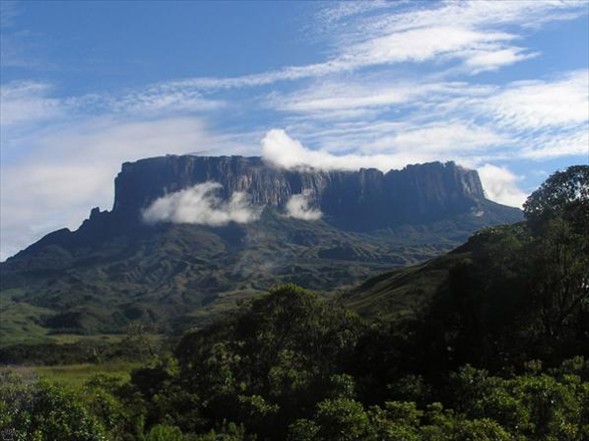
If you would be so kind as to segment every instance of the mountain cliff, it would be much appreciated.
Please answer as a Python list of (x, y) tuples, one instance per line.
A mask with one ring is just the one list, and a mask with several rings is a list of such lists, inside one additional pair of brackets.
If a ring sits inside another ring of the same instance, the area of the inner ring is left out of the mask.
[(285, 170), (268, 166), (261, 158), (231, 157), (167, 156), (125, 163), (115, 181), (115, 200), (111, 212), (94, 209), (77, 231), (57, 230), (1, 264), (3, 307), (28, 311), (41, 335), (47, 332), (116, 332), (134, 320), (158, 324), (203, 323), (235, 304), (236, 300), (259, 292), (276, 283), (293, 282), (315, 290), (344, 289), (390, 268), (416, 263), (448, 251), (481, 227), (521, 220), (521, 211), (486, 200), (476, 171), (467, 170), (451, 162), (414, 165), (384, 173), (373, 168), (356, 171)]
[(360, 228), (388, 226), (404, 222), (412, 222), (437, 219), (478, 208), (485, 199), (477, 171), (467, 170), (451, 162), (407, 166), (402, 170), (391, 170), (387, 174), (375, 169), (362, 169), (358, 171), (325, 171), (315, 170), (293, 171), (269, 167), (258, 157), (223, 157), (167, 156), (125, 163), (115, 181), (115, 199), (113, 213), (125, 219), (137, 219), (142, 209), (158, 198), (198, 184), (211, 181), (221, 183), (223, 197), (228, 198), (233, 192), (245, 192), (250, 195), (252, 204), (284, 209), (290, 197), (296, 194), (308, 194), (312, 204), (321, 210), (329, 218), (340, 222), (345, 220), (347, 225), (355, 229)]

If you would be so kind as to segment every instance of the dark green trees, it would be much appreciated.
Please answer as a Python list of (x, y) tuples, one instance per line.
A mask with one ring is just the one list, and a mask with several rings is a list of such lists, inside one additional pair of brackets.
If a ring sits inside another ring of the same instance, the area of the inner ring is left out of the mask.
[(285, 433), (288, 421), (294, 417), (311, 414), (316, 403), (329, 394), (331, 389), (343, 387), (332, 382), (332, 376), (337, 373), (343, 359), (354, 347), (360, 325), (357, 316), (294, 285), (285, 285), (272, 290), (268, 296), (253, 302), (249, 308), (237, 317), (204, 331), (186, 335), (178, 347), (177, 354), (181, 369), (180, 377), (190, 384), (189, 389), (203, 399), (202, 414), (211, 421), (219, 423), (224, 419), (241, 422), (261, 435)]
[(0, 375), (0, 435), (3, 439), (20, 440), (51, 441), (57, 440), (70, 441), (104, 441), (108, 439), (105, 428), (99, 423), (97, 418), (90, 413), (74, 395), (62, 388), (44, 381), (38, 381), (34, 378), (26, 379), (8, 370), (1, 370)]
[(438, 364), (443, 363), (449, 368), (456, 368), (468, 362), (498, 370), (507, 364), (520, 366), (527, 360), (537, 358), (553, 363), (580, 353), (589, 353), (589, 166), (573, 166), (563, 172), (556, 172), (535, 192), (531, 195), (525, 205), (527, 222), (488, 229), (475, 234), (463, 248), (470, 251), (450, 272), (447, 284), (441, 287), (422, 329), (432, 343), (432, 356), (438, 354)]
[(539, 189), (532, 193), (524, 204), (524, 213), (527, 220), (533, 224), (545, 222), (560, 217), (587, 232), (589, 221), (589, 165), (576, 165), (568, 168), (564, 171), (557, 171), (542, 184)]
[(588, 335), (589, 328), (586, 324), (589, 311), (589, 166), (577, 165), (552, 175), (529, 197), (524, 206), (524, 212), (534, 236), (533, 243), (528, 247), (527, 276), (530, 306), (537, 310), (545, 338), (565, 345), (576, 336)]

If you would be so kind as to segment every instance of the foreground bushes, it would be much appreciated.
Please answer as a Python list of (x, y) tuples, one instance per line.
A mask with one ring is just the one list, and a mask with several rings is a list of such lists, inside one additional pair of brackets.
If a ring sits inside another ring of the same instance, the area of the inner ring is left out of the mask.
[[(412, 360), (424, 357), (423, 350), (410, 343), (420, 332), (399, 335), (400, 330), (363, 323), (357, 316), (300, 288), (290, 285), (275, 289), (267, 296), (254, 302), (239, 314), (204, 330), (186, 335), (177, 348), (174, 357), (162, 359), (132, 373), (130, 382), (103, 375), (94, 376), (81, 387), (71, 390), (32, 378), (26, 379), (4, 369), (0, 391), (0, 431), (28, 440), (198, 441), (217, 440), (364, 441), (450, 441), (495, 440), (580, 441), (589, 439), (589, 364), (582, 356), (564, 360), (557, 366), (545, 369), (540, 360), (530, 360), (519, 366), (506, 366), (494, 372), (469, 365), (447, 371), (416, 365), (412, 372), (395, 361), (406, 357)], [(390, 336), (389, 344), (374, 344), (375, 340), (385, 341)]]

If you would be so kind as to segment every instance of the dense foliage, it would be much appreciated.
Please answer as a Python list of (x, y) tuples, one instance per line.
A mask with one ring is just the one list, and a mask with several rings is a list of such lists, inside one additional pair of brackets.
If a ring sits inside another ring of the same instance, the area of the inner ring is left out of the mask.
[(524, 212), (527, 220), (533, 223), (543, 223), (550, 219), (560, 217), (565, 219), (577, 227), (587, 226), (589, 217), (589, 165), (577, 165), (570, 167), (563, 171), (557, 171), (546, 180), (536, 191), (531, 194), (524, 205)]
[[(130, 381), (97, 375), (80, 388), (69, 390), (4, 371), (0, 391), (0, 432), (5, 438), (43, 440), (82, 440), (211, 441), (215, 440), (364, 441), (475, 441), (495, 440), (580, 441), (589, 439), (589, 241), (586, 225), (587, 178), (576, 179), (587, 171), (583, 168), (569, 170), (577, 190), (567, 193), (561, 211), (552, 202), (544, 209), (541, 202), (552, 197), (532, 195), (526, 206), (528, 222), (480, 231), (465, 244), (445, 281), (422, 313), (391, 321), (367, 320), (344, 308), (337, 299), (326, 299), (293, 285), (278, 286), (263, 297), (243, 305), (238, 312), (206, 328), (185, 334), (171, 355), (156, 357), (146, 366), (132, 372)], [(547, 181), (539, 191), (554, 192), (562, 190), (562, 176)]]

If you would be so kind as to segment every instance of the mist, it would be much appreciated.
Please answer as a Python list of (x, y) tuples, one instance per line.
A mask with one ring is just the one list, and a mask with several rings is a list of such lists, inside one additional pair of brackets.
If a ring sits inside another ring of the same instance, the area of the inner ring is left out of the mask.
[(290, 217), (303, 220), (312, 221), (318, 220), (323, 216), (321, 211), (310, 206), (311, 202), (310, 198), (312, 193), (308, 190), (306, 190), (300, 194), (293, 194), (289, 199), (286, 205), (287, 216)]
[(277, 167), (289, 169), (300, 169), (341, 170), (357, 170), (361, 168), (377, 168), (383, 171), (387, 171), (391, 169), (401, 168), (407, 164), (407, 160), (399, 155), (363, 155), (355, 154), (335, 155), (326, 151), (312, 150), (306, 147), (299, 141), (290, 137), (283, 129), (272, 129), (267, 132), (262, 141), (262, 157), (268, 163)]
[(154, 201), (142, 214), (144, 222), (151, 224), (163, 222), (206, 225), (215, 226), (222, 226), (232, 222), (241, 223), (248, 223), (258, 220), (261, 214), (262, 207), (253, 207), (248, 196), (245, 192), (234, 192), (228, 201), (223, 201), (216, 193), (222, 188), (221, 184), (213, 182), (206, 182), (183, 190), (163, 196)]

